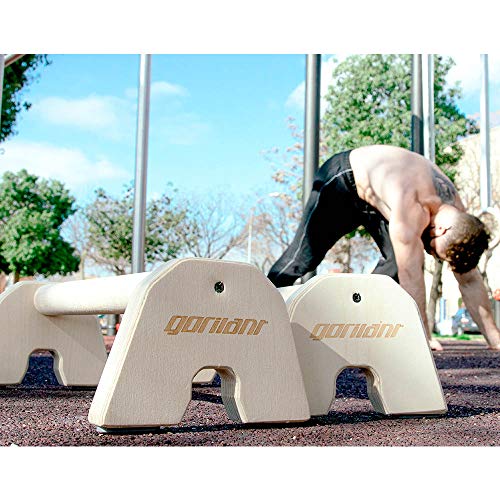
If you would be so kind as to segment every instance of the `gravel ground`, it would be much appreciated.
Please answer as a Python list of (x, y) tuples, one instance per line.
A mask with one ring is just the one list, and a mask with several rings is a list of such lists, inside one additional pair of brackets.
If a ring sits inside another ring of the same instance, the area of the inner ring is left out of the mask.
[(367, 397), (365, 377), (358, 369), (345, 370), (338, 378), (336, 398), (328, 415), (299, 424), (248, 425), (234, 423), (228, 419), (221, 400), (218, 379), (210, 386), (194, 386), (193, 398), (180, 425), (155, 433), (132, 435), (100, 435), (86, 418), (95, 391), (69, 389), (58, 385), (52, 370), (52, 358), (45, 353), (32, 356), (28, 372), (21, 386), (0, 387), (0, 445), (37, 446), (471, 446), (500, 446), (500, 354), (488, 351), (482, 342), (444, 341), (445, 352), (435, 354), (435, 360), (449, 409), (445, 416), (406, 418), (385, 417), (374, 412)]

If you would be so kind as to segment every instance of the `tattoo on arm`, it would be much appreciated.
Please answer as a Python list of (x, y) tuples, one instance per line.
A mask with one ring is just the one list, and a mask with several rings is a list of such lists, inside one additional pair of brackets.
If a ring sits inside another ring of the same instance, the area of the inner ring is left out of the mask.
[(436, 191), (438, 195), (444, 203), (453, 204), (455, 200), (457, 193), (455, 188), (452, 182), (445, 175), (438, 172), (433, 169), (432, 173), (433, 179), (433, 183)]

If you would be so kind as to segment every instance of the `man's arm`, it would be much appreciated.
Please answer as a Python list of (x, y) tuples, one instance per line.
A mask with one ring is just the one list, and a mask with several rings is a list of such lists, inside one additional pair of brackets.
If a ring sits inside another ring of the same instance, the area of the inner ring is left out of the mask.
[(487, 342), (490, 348), (496, 350), (500, 350), (500, 332), (494, 321), (491, 307), (483, 280), (477, 268), (464, 274), (453, 273), (458, 283), (460, 291), (465, 304), (472, 317), (479, 327)]
[(389, 226), (389, 232), (395, 255), (398, 269), (398, 275), (400, 284), (414, 299), (418, 307), (428, 340), (431, 340), (426, 313), (426, 300), (424, 274), (424, 247), (421, 239), (421, 235), (429, 220), (428, 214), (417, 202), (407, 206), (403, 206), (398, 209), (393, 209)]

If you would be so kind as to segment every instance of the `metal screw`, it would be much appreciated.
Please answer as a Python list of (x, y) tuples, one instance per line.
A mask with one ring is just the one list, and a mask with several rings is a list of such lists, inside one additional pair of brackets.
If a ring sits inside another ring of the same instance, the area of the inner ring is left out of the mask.
[(222, 293), (224, 290), (224, 286), (223, 282), (219, 281), (220, 282), (215, 283), (214, 288), (214, 290), (218, 293)]
[(352, 298), (355, 303), (359, 303), (361, 300), (361, 295), (358, 293), (354, 293), (352, 297)]

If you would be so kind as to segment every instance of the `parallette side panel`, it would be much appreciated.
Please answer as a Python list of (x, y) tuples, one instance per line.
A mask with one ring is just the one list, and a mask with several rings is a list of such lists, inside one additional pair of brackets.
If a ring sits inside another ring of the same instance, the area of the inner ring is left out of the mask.
[(97, 386), (106, 361), (107, 356), (99, 324), (95, 316), (57, 316), (49, 317), (39, 313), (35, 308), (33, 302), (34, 294), (44, 284), (31, 282), (22, 282), (11, 287), (0, 296), (0, 385), (15, 384), (21, 383), (25, 375), (30, 354), (37, 350), (47, 350), (56, 352), (59, 362), (54, 364), (55, 374), (61, 384), (79, 386)]
[(228, 379), (224, 392), (232, 400), (227, 404), (238, 412), (229, 416), (245, 422), (299, 421), (309, 419), (309, 412), (285, 303), (276, 289), (258, 269), (247, 264), (201, 259), (183, 259), (165, 264), (140, 285), (124, 316), (118, 336), (105, 369), (89, 414), (90, 422), (100, 427), (146, 427), (177, 424), (181, 420), (191, 395), (191, 380), (201, 367), (223, 368), (226, 373), (234, 373), (234, 379)]
[(372, 370), (373, 382), (369, 389), (376, 410), (388, 414), (423, 414), (444, 413), (447, 408), (440, 382), (417, 307), (411, 296), (389, 277), (380, 275), (362, 275), (341, 274), (332, 276), (318, 276), (307, 282), (299, 291), (292, 295), (287, 303), (309, 403), (313, 416), (327, 413), (335, 393), (334, 380), (338, 373), (347, 367), (360, 367)]

